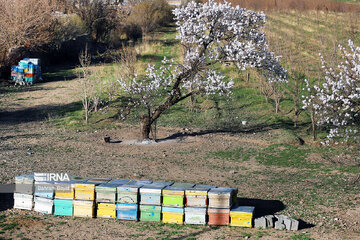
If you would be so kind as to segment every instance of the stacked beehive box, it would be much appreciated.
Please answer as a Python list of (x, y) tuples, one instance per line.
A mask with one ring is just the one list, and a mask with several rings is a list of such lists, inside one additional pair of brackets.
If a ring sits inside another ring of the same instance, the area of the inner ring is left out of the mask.
[(33, 84), (35, 82), (41, 80), (41, 72), (40, 59), (34, 58), (25, 58), (19, 62), (18, 66), (13, 65), (11, 68), (11, 78), (16, 84), (25, 85)]
[(105, 183), (109, 181), (109, 179), (102, 179), (94, 178), (82, 183), (76, 183), (75, 186), (75, 199), (73, 202), (73, 208), (74, 206), (73, 212), (74, 210), (73, 215), (79, 217), (95, 217), (95, 186), (102, 184), (100, 183)]
[(23, 175), (15, 177), (15, 183), (14, 204), (14, 208), (20, 209), (31, 210), (32, 210), (33, 206), (33, 197), (34, 179), (34, 175), (32, 174), (30, 175)]
[(112, 180), (108, 178), (89, 178), (72, 177), (70, 181), (62, 182), (46, 181), (48, 176), (46, 173), (35, 173), (31, 175), (23, 175), (15, 178), (16, 187), (14, 197), (15, 202), (14, 208), (31, 210), (34, 205), (34, 210), (39, 212), (63, 216), (116, 218), (122, 220), (136, 220), (181, 224), (226, 225), (246, 227), (252, 227), (252, 221), (255, 207), (243, 206), (236, 206), (237, 189), (212, 186), (167, 182), (153, 182), (149, 180), (140, 180), (136, 181), (126, 180)]
[(73, 201), (75, 197), (75, 184), (80, 184), (85, 182), (88, 180), (85, 178), (77, 177), (73, 177), (70, 181), (60, 182), (55, 182), (55, 189), (54, 210), (54, 215), (65, 216), (73, 216)]
[(234, 203), (237, 195), (237, 189), (233, 188), (225, 188), (221, 187), (219, 188), (215, 188), (211, 189), (208, 193), (209, 203), (208, 213), (209, 217), (208, 225), (229, 225), (230, 219), (230, 209)]
[(213, 188), (216, 188), (216, 186), (204, 185), (195, 185), (195, 187), (187, 189), (185, 192), (186, 198), (185, 219), (185, 223), (188, 224), (198, 224), (205, 225), (206, 223), (207, 218), (208, 196), (208, 191)]
[(97, 215), (98, 217), (107, 218), (116, 218), (116, 204), (117, 188), (129, 182), (131, 180), (112, 180), (112, 181), (105, 183), (103, 183), (95, 187), (96, 196), (97, 208)]
[(161, 222), (161, 214), (162, 194), (162, 190), (167, 186), (173, 183), (167, 182), (153, 182), (153, 183), (145, 185), (143, 185), (140, 189), (140, 220), (143, 221)]
[(34, 187), (34, 210), (38, 212), (49, 214), (53, 214), (54, 198), (54, 192), (55, 182), (51, 181), (47, 181), (47, 174), (45, 173), (34, 173), (34, 178), (35, 182)]
[(162, 218), (163, 216), (162, 222), (165, 223), (170, 223), (183, 224), (184, 222), (184, 217), (185, 195), (185, 190), (194, 186), (194, 184), (176, 183), (171, 186), (166, 187), (162, 192), (163, 196), (163, 200), (162, 207), (163, 205), (162, 214)]

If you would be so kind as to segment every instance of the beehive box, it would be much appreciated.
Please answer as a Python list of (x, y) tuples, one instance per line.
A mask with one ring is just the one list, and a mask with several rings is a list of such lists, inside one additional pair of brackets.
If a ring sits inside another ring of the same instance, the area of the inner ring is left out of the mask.
[(138, 219), (138, 205), (136, 204), (116, 204), (117, 216), (118, 219), (125, 220), (132, 220), (137, 221)]
[(73, 215), (76, 217), (89, 217), (91, 218), (95, 216), (94, 212), (95, 206), (93, 201), (78, 200), (74, 200), (73, 203)]
[(54, 215), (65, 216), (72, 216), (73, 214), (73, 200), (58, 199), (54, 199)]
[(132, 184), (127, 184), (117, 187), (117, 203), (126, 204), (137, 204), (139, 201), (139, 189), (144, 185), (134, 183)]
[(227, 188), (221, 187), (219, 188), (215, 188), (211, 189), (208, 193), (209, 203), (209, 207), (212, 208), (226, 208), (230, 209), (233, 203), (235, 198), (236, 198), (237, 190), (236, 188)]
[(14, 193), (14, 208), (19, 209), (32, 210), (33, 206), (33, 195), (18, 193)]
[(77, 200), (81, 200), (94, 201), (95, 199), (95, 186), (99, 184), (98, 183), (96, 184), (92, 182), (86, 182), (84, 183), (75, 183), (75, 188), (74, 186), (75, 192), (75, 199)]
[(40, 181), (35, 181), (34, 188), (34, 195), (40, 197), (44, 198), (53, 199), (54, 197), (54, 182), (50, 181), (46, 181), (38, 182)]
[(157, 222), (161, 222), (161, 206), (154, 206), (144, 205), (140, 205), (140, 221), (146, 221)]
[(186, 207), (185, 210), (185, 224), (196, 224), (205, 225), (206, 223), (207, 208), (200, 208)]
[(231, 221), (230, 224), (232, 226), (248, 227), (252, 227), (253, 220), (253, 216), (255, 208), (251, 206), (239, 206), (231, 209), (230, 214)]
[(40, 197), (35, 197), (34, 200), (34, 211), (35, 211), (47, 214), (52, 214), (53, 212), (53, 210), (54, 200), (46, 198)]
[(162, 210), (162, 222), (165, 223), (180, 224), (181, 226), (184, 222), (184, 209), (182, 208), (167, 207), (163, 207)]
[(45, 182), (49, 180), (48, 177), (49, 174), (47, 173), (41, 173), (35, 172), (34, 174), (34, 178), (35, 182)]
[(192, 188), (186, 189), (185, 193), (186, 197), (186, 205), (187, 207), (200, 208), (206, 208), (208, 205), (208, 191), (212, 188), (216, 188), (215, 186), (205, 185), (197, 185)]
[(150, 185), (146, 185), (140, 188), (140, 204), (143, 205), (156, 205), (160, 206), (161, 204), (161, 196), (162, 190), (164, 187), (165, 186), (161, 186), (149, 184)]
[(184, 207), (184, 202), (185, 188), (180, 187), (168, 186), (162, 190), (163, 200), (163, 201), (162, 205), (168, 207), (177, 207), (181, 208)]
[(75, 198), (75, 184), (78, 183), (83, 183), (86, 181), (77, 181), (71, 180), (73, 181), (65, 182), (55, 182), (54, 188), (55, 192), (55, 198), (60, 199), (71, 199), (71, 200)]
[(213, 209), (209, 208), (208, 211), (209, 220), (208, 223), (210, 225), (229, 225), (230, 215), (230, 209)]
[(116, 201), (116, 195), (117, 187), (119, 186), (118, 184), (104, 183), (95, 187), (96, 197), (96, 202), (108, 202), (115, 203)]
[(97, 217), (104, 218), (116, 218), (116, 205), (112, 203), (99, 203), (97, 206)]
[(25, 194), (32, 195), (34, 191), (34, 175), (32, 174), (25, 174), (27, 175), (16, 176), (15, 179), (15, 192)]

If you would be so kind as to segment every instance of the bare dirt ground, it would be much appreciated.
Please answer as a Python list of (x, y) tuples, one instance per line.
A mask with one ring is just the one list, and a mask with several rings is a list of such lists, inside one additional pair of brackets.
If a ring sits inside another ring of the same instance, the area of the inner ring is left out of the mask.
[[(239, 203), (256, 205), (257, 215), (280, 213), (303, 220), (302, 230), (295, 232), (267, 229), (249, 229), (234, 227), (184, 226), (150, 223), (121, 221), (114, 219), (90, 219), (52, 216), (27, 211), (12, 209), (11, 196), (2, 193), (0, 211), (0, 239), (182, 239), (337, 239), (360, 239), (360, 221), (359, 194), (345, 191), (341, 194), (333, 194), (325, 191), (326, 187), (320, 188), (315, 187), (318, 180), (310, 175), (299, 180), (296, 176), (304, 174), (304, 169), (263, 165), (252, 156), (247, 161), (219, 158), (211, 153), (219, 151), (229, 151), (241, 147), (245, 152), (265, 148), (271, 144), (268, 136), (277, 133), (273, 130), (263, 132), (230, 134), (224, 133), (204, 133), (196, 129), (189, 135), (178, 135), (168, 142), (147, 145), (125, 144), (139, 137), (139, 131), (136, 126), (121, 124), (114, 130), (71, 131), (57, 126), (49, 120), (49, 113), (72, 103), (76, 99), (78, 79), (68, 81), (54, 81), (33, 86), (27, 90), (1, 95), (0, 104), (0, 183), (14, 183), (14, 176), (35, 172), (64, 172), (77, 176), (110, 177), (116, 179), (139, 179), (166, 180), (234, 187), (239, 189)], [(159, 128), (158, 139), (166, 139), (182, 130), (175, 128)], [(105, 143), (103, 139), (105, 135), (111, 136), (113, 143)], [(316, 196), (317, 201), (307, 202), (307, 195)], [(340, 193), (343, 186), (338, 186)]]

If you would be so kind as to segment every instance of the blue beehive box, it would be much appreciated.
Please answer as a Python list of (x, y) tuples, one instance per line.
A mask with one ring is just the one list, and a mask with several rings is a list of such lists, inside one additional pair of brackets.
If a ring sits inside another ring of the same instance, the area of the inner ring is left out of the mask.
[(73, 214), (73, 200), (55, 199), (54, 200), (54, 215), (65, 216), (72, 216)]
[(117, 216), (118, 219), (125, 220), (133, 220), (137, 221), (138, 219), (138, 205), (136, 204), (116, 204)]
[(35, 182), (35, 186), (34, 195), (40, 197), (49, 199), (53, 199), (54, 197), (55, 191), (54, 187), (55, 188), (54, 182), (50, 181), (45, 181), (43, 182)]

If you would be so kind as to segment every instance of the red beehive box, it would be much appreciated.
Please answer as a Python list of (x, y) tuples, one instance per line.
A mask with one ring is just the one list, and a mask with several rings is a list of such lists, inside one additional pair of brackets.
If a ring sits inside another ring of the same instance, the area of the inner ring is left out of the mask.
[(230, 209), (215, 209), (209, 208), (208, 211), (209, 218), (208, 225), (229, 225), (230, 219)]

